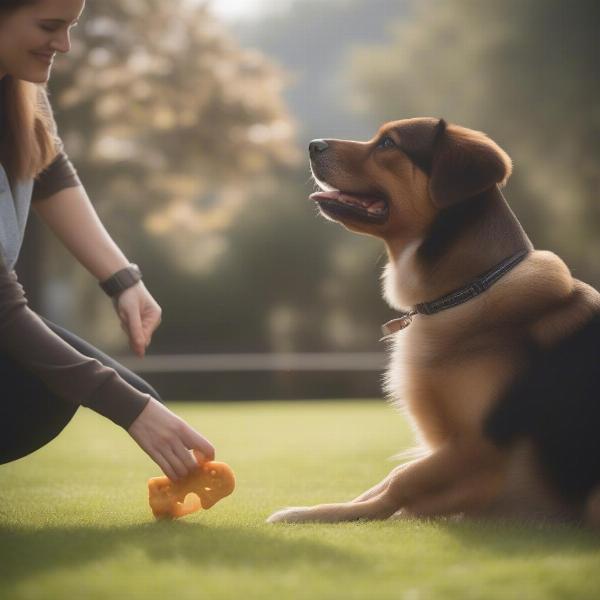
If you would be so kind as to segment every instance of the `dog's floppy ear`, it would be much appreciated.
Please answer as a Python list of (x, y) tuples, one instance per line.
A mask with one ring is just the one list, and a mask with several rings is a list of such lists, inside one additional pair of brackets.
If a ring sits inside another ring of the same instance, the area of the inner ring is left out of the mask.
[(438, 208), (444, 208), (473, 197), (497, 184), (503, 185), (512, 172), (512, 163), (510, 157), (493, 141), (483, 133), (458, 126), (447, 124), (442, 118), (438, 124), (433, 145), (429, 187), (432, 200)]

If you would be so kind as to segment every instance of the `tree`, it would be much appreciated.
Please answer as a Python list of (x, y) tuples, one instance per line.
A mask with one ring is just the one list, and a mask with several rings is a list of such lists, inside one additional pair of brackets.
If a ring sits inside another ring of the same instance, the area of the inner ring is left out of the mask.
[(536, 244), (556, 249), (567, 258), (578, 276), (600, 283), (600, 264), (597, 259), (600, 248), (600, 204), (598, 200), (600, 173), (597, 167), (600, 156), (600, 121), (597, 105), (600, 88), (600, 44), (598, 34), (600, 5), (592, 0), (582, 0), (567, 4), (558, 0), (507, 0), (503, 2), (468, 0), (429, 0), (415, 4), (415, 13), (411, 18), (396, 24), (391, 43), (363, 48), (353, 53), (348, 66), (365, 109), (377, 115), (381, 121), (414, 116), (439, 116), (486, 132), (503, 145), (515, 160), (515, 174), (509, 185), (510, 198)]
[[(207, 271), (227, 248), (227, 231), (254, 190), (273, 169), (293, 166), (298, 156), (294, 143), (294, 127), (281, 97), (285, 74), (255, 50), (243, 49), (203, 5), (176, 0), (167, 3), (156, 0), (105, 0), (87, 4), (71, 54), (61, 59), (51, 79), (50, 94), (60, 134), (91, 198), (109, 229), (129, 256), (136, 257), (142, 247), (151, 254), (153, 245), (170, 258), (171, 268), (182, 269), (198, 274)], [(105, 302), (100, 303), (88, 277), (78, 283), (80, 271), (65, 270), (62, 260), (55, 260), (50, 268), (56, 278), (70, 279), (88, 301), (77, 323), (84, 334), (94, 323), (94, 336), (107, 341), (103, 318), (89, 319), (91, 305), (98, 316), (109, 313)]]

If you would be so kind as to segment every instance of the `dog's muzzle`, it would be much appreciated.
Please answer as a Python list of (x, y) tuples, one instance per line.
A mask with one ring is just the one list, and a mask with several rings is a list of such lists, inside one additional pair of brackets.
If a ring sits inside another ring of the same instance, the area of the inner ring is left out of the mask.
[(320, 154), (329, 148), (329, 144), (325, 140), (321, 139), (317, 139), (310, 142), (309, 147), (309, 154), (311, 158)]

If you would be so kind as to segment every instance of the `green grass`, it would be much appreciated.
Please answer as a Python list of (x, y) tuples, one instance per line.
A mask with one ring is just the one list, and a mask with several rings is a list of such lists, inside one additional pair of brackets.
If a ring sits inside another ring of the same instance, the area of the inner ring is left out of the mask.
[(174, 409), (211, 439), (217, 448), (217, 458), (230, 463), (237, 475), (237, 491), (205, 513), (198, 513), (176, 522), (154, 522), (147, 504), (146, 479), (161, 473), (122, 430), (83, 408), (59, 438), (34, 455), (0, 468), (0, 596), (1, 600), (38, 599), (234, 599), (442, 599), (580, 599), (600, 597), (600, 537), (589, 532), (563, 526), (438, 521), (434, 522), (365, 522), (331, 525), (266, 525), (263, 520), (278, 507), (348, 500), (383, 477), (394, 466), (388, 457), (411, 444), (411, 435), (404, 421), (382, 402), (256, 403), (173, 405)]

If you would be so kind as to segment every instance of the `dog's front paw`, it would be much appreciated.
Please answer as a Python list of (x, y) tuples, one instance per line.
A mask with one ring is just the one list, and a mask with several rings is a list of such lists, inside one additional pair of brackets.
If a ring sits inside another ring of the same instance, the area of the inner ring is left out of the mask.
[(295, 523), (310, 520), (310, 507), (288, 507), (272, 514), (266, 521), (268, 523)]

